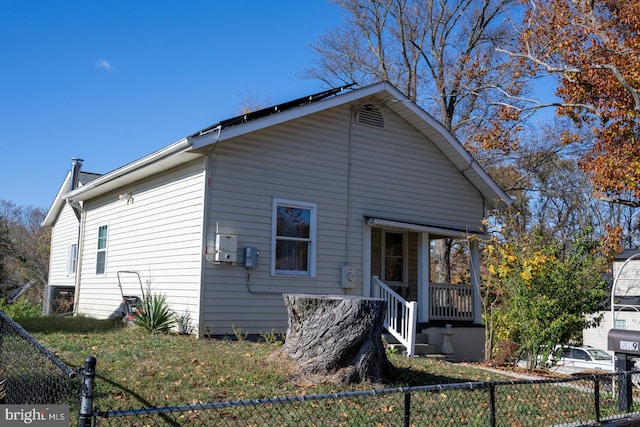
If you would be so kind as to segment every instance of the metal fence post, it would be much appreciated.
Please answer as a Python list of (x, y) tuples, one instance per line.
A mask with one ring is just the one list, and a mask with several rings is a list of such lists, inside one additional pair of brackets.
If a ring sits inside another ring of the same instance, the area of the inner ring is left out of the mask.
[(600, 410), (600, 381), (598, 376), (594, 375), (593, 377), (594, 381), (594, 400), (595, 412), (596, 422), (600, 424), (601, 418), (600, 420), (601, 415)]
[(79, 427), (92, 427), (93, 409), (94, 381), (95, 377), (96, 358), (92, 356), (85, 358), (85, 365), (83, 371), (83, 381), (81, 389), (81, 397), (79, 417)]
[(404, 415), (404, 426), (406, 427), (410, 427), (411, 425), (410, 418), (411, 420), (411, 389), (410, 387), (405, 391), (404, 398), (404, 408), (405, 406)]
[(615, 352), (615, 372), (618, 373), (618, 410), (622, 413), (629, 413), (630, 411), (633, 400), (632, 395), (632, 380), (630, 371), (633, 369), (633, 361), (631, 355), (625, 354), (626, 353)]
[(490, 425), (491, 427), (495, 427), (496, 425), (496, 408), (495, 393), (495, 389), (496, 385), (494, 381), (489, 384), (489, 400), (490, 411), (489, 415), (490, 419)]

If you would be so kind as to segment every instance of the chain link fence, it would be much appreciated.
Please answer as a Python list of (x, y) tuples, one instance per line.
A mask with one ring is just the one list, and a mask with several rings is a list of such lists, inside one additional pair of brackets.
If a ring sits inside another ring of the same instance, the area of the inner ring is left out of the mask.
[(510, 381), (502, 382), (480, 382), (388, 389), (318, 395), (206, 403), (193, 405), (118, 410), (94, 411), (92, 425), (99, 426), (336, 426), (445, 426), (458, 425), (481, 426), (574, 426), (595, 425), (640, 415), (640, 403), (632, 399), (627, 407), (621, 407), (617, 384), (631, 379), (631, 372), (616, 374), (598, 374), (562, 379)]
[(7, 404), (65, 404), (69, 405), (71, 413), (78, 413), (80, 389), (82, 381), (76, 374), (75, 370), (68, 366), (42, 345), (10, 317), (0, 310), (0, 381), (3, 381), (3, 398), (0, 403)]
[(385, 389), (306, 396), (200, 403), (192, 405), (125, 409), (99, 409), (100, 401), (94, 401), (95, 369), (96, 360), (92, 356), (86, 359), (84, 369), (72, 369), (41, 345), (13, 320), (0, 311), (0, 381), (4, 380), (5, 397), (0, 404), (67, 404), (69, 408), (71, 426), (276, 426), (444, 426), (459, 425), (482, 426), (573, 426), (596, 425), (632, 417), (640, 417), (640, 402), (636, 388), (631, 389), (630, 384), (640, 384), (640, 373), (629, 372), (610, 374), (597, 374), (558, 379), (466, 383)]

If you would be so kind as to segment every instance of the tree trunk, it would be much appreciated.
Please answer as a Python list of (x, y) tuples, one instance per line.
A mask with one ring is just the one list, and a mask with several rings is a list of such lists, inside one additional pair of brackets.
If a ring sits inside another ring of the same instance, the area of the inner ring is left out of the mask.
[(366, 380), (383, 382), (391, 370), (381, 338), (382, 334), (385, 302), (380, 299), (347, 296), (284, 294), (284, 301), (288, 311), (288, 328), (285, 343), (280, 351), (297, 365), (298, 373), (303, 376), (325, 375), (331, 381), (341, 383), (352, 383)]
[(450, 257), (452, 241), (451, 239), (436, 239), (433, 255), (432, 254), (435, 271), (434, 281), (441, 283), (451, 283), (451, 266)]

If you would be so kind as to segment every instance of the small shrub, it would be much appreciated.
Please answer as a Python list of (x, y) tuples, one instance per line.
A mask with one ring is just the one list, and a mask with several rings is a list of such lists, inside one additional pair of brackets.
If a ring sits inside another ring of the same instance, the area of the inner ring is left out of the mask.
[(389, 344), (386, 339), (384, 335), (382, 335), (382, 338), (383, 346), (387, 355), (390, 355), (399, 353), (399, 351), (396, 347)]
[(234, 325), (232, 325), (232, 328), (237, 341), (240, 342), (245, 341), (248, 335), (248, 332), (243, 333), (241, 328)]
[(193, 321), (190, 313), (188, 310), (176, 318), (177, 325), (178, 329), (178, 333), (182, 334), (191, 335), (194, 331)]
[(386, 347), (385, 348), (385, 352), (387, 355), (398, 354), (399, 352), (398, 348), (397, 348), (393, 346), (388, 346)]
[(166, 295), (160, 294), (153, 294), (148, 291), (142, 300), (142, 305), (134, 317), (133, 324), (141, 327), (152, 333), (167, 333), (176, 323), (176, 318), (175, 314), (169, 307), (166, 299)]
[(98, 319), (87, 317), (83, 315), (69, 316), (63, 316), (56, 315), (52, 316), (42, 316), (25, 318), (21, 318), (19, 323), (24, 328), (31, 333), (53, 333), (57, 332), (74, 333), (101, 332), (111, 331), (123, 327), (123, 323), (115, 319)]
[(42, 310), (40, 306), (28, 302), (27, 300), (21, 299), (11, 304), (10, 304), (4, 299), (0, 299), (0, 310), (4, 311), (7, 315), (13, 318), (21, 318), (34, 317), (42, 315)]
[(283, 344), (283, 342), (282, 335), (277, 332), (275, 328), (268, 332), (264, 332), (260, 331), (260, 335), (261, 337), (267, 344), (279, 346)]
[(206, 326), (199, 328), (200, 334), (201, 335), (207, 337), (211, 337), (213, 336), (214, 326)]
[(521, 347), (517, 343), (507, 340), (503, 340), (498, 343), (491, 358), (491, 364), (498, 366), (503, 366), (514, 365), (517, 363), (519, 347)]

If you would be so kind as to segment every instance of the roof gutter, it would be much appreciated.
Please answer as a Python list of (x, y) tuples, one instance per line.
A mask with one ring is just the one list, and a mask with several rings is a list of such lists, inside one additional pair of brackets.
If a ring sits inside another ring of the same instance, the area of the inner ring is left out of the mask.
[(98, 178), (84, 185), (69, 192), (65, 197), (70, 200), (84, 200), (90, 197), (88, 194), (93, 193), (105, 185), (132, 173), (143, 169), (161, 161), (191, 149), (191, 143), (186, 137), (177, 142), (161, 149), (147, 156), (121, 167)]
[(63, 206), (64, 202), (64, 195), (65, 193), (64, 188), (68, 188), (69, 182), (71, 178), (71, 173), (72, 172), (68, 171), (62, 186), (56, 195), (53, 202), (42, 223), (43, 226), (52, 226), (54, 222), (59, 209)]
[(220, 139), (221, 135), (222, 125), (220, 124), (213, 128), (204, 130), (200, 132), (187, 137), (192, 146), (196, 147), (196, 144), (193, 144), (194, 139), (198, 139), (197, 147), (200, 147), (212, 144), (216, 144)]

